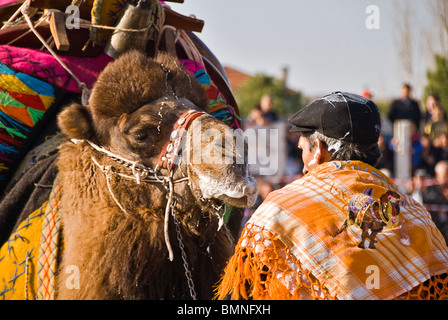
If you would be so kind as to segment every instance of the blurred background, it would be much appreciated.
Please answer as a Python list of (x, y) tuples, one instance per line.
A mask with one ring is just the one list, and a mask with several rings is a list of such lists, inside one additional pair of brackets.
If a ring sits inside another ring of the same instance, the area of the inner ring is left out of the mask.
[(281, 1), (249, 0), (234, 2), (214, 0), (187, 0), (182, 4), (170, 4), (174, 10), (186, 15), (192, 15), (205, 21), (203, 31), (198, 35), (216, 55), (224, 67), (244, 121), (244, 128), (265, 128), (276, 129), (275, 141), (262, 145), (258, 142), (254, 148), (268, 148), (269, 161), (276, 161), (277, 170), (273, 175), (258, 175), (260, 195), (256, 205), (246, 212), (247, 218), (268, 193), (301, 176), (302, 165), (300, 152), (297, 148), (298, 136), (290, 133), (286, 118), (318, 97), (337, 90), (357, 93), (373, 100), (379, 107), (383, 121), (382, 133), (379, 143), (384, 155), (377, 167), (394, 180), (401, 190), (425, 204), (442, 233), (448, 235), (448, 95), (448, 0), (285, 0)]
[[(400, 87), (404, 81), (413, 84), (415, 98), (423, 99), (428, 85), (427, 72), (436, 68), (436, 55), (448, 56), (447, 34), (448, 30), (447, 0), (378, 0), (374, 1), (358, 0), (285, 0), (276, 2), (264, 0), (250, 0), (240, 1), (236, 4), (217, 0), (187, 0), (182, 4), (169, 4), (178, 12), (205, 20), (203, 31), (198, 36), (204, 41), (227, 68), (236, 92), (246, 80), (256, 77), (255, 82), (261, 77), (285, 80), (287, 87), (311, 99), (335, 90), (342, 90), (359, 93), (368, 88), (379, 105), (400, 95)], [(365, 11), (371, 5), (377, 6), (379, 13), (379, 29), (368, 29), (365, 24), (371, 14)], [(240, 108), (247, 109), (244, 103)]]

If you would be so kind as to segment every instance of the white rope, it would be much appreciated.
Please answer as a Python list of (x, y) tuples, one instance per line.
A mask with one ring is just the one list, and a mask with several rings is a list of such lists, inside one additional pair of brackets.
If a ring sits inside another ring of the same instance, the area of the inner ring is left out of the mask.
[(110, 30), (125, 32), (135, 32), (137, 33), (146, 31), (150, 29), (153, 23), (152, 22), (147, 26), (143, 28), (139, 29), (121, 28), (122, 27), (113, 26), (101, 25), (89, 23), (88, 21), (79, 18), (78, 23), (79, 27), (84, 28), (96, 28)]
[[(111, 152), (87, 140), (86, 140), (94, 149), (107, 155), (113, 158), (118, 158), (124, 162), (133, 163), (132, 169), (133, 171), (134, 177), (115, 172), (113, 171), (111, 166), (106, 166), (100, 165), (98, 161), (92, 155), (91, 160), (105, 173), (108, 190), (111, 196), (119, 208), (124, 212), (126, 216), (131, 216), (121, 204), (113, 192), (110, 182), (111, 173), (122, 177), (134, 180), (140, 185), (140, 174), (135, 174), (135, 166), (137, 162), (122, 158)], [(150, 182), (156, 182), (164, 184), (168, 184), (168, 200), (165, 208), (164, 225), (164, 238), (168, 253), (168, 257), (170, 261), (173, 261), (174, 256), (169, 236), (169, 223), (170, 209), (172, 208), (172, 204), (174, 191), (174, 184), (181, 182), (188, 181), (189, 177), (186, 177), (173, 181), (172, 176), (164, 176), (161, 180), (154, 171), (154, 176), (155, 180), (150, 180)], [(76, 144), (83, 140), (72, 139), (72, 142)]]
[[(122, 157), (104, 148), (97, 145), (89, 140), (85, 140), (86, 142), (96, 150), (107, 155), (108, 156), (112, 158), (120, 160), (120, 161), (128, 163), (131, 167), (134, 174), (136, 166), (140, 162), (138, 161), (133, 161)], [(76, 143), (80, 142), (80, 140), (76, 139), (72, 139), (72, 142), (76, 144)]]
[(90, 96), (90, 91), (87, 87), (85, 83), (81, 82), (79, 79), (70, 69), (58, 56), (51, 48), (46, 42), (45, 40), (39, 33), (35, 28), (28, 13), (31, 0), (26, 0), (24, 4), (21, 7), (21, 11), (27, 23), (31, 30), (44, 46), (56, 60), (70, 75), (75, 81), (78, 85), (82, 92), (82, 102), (85, 107), (87, 104), (88, 96)]
[(25, 7), (25, 5), (30, 5), (25, 2), (15, 11), (15, 13), (7, 20), (9, 21), (4, 22), (4, 24), (0, 29), (0, 30), (3, 29), (11, 24), (11, 23), (21, 12), (23, 7)]
[(172, 200), (172, 196), (174, 192), (174, 188), (171, 179), (168, 179), (169, 184), (169, 188), (168, 201), (165, 209), (164, 226), (164, 237), (168, 252), (168, 257), (170, 261), (173, 261), (173, 253), (170, 241), (168, 229), (169, 225), (170, 207), (171, 209)]
[(119, 208), (124, 212), (126, 216), (130, 216), (126, 210), (121, 204), (116, 197), (112, 189), (110, 182), (110, 174), (112, 169), (111, 166), (104, 166), (100, 165), (96, 159), (92, 156), (91, 158), (96, 165), (105, 173), (108, 190), (111, 196)]

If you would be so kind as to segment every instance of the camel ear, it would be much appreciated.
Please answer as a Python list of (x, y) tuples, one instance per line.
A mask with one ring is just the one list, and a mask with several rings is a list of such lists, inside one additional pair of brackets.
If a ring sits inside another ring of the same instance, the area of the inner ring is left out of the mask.
[(72, 139), (89, 139), (92, 137), (93, 133), (92, 119), (87, 109), (80, 104), (76, 103), (73, 103), (66, 108), (59, 114), (57, 119), (58, 125), (62, 132), (62, 133)]

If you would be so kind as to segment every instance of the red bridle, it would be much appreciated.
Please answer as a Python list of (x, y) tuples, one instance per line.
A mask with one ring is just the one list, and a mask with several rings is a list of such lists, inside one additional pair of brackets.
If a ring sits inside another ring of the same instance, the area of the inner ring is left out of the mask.
[(170, 135), (169, 140), (165, 143), (159, 156), (157, 167), (167, 169), (171, 171), (173, 167), (177, 162), (180, 156), (180, 149), (182, 141), (186, 135), (189, 126), (190, 126), (194, 119), (206, 113), (191, 109), (180, 116), (174, 125)]

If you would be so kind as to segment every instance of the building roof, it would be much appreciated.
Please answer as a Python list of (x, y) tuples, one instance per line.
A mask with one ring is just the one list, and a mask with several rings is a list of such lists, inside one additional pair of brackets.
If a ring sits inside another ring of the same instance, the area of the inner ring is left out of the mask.
[(241, 85), (252, 77), (251, 75), (245, 73), (228, 66), (224, 66), (224, 69), (226, 73), (229, 80), (229, 83), (232, 90), (233, 91), (237, 90)]

